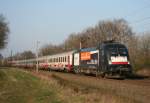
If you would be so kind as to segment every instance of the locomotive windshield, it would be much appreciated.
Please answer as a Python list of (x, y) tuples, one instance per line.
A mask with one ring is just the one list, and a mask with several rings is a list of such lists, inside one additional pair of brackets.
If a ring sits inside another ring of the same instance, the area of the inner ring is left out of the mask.
[(111, 44), (113, 45), (108, 45), (107, 48), (108, 54), (111, 56), (119, 56), (117, 55), (124, 56), (128, 56), (128, 52), (126, 47), (123, 45), (115, 44)]
[(119, 54), (122, 56), (127, 56), (128, 54), (127, 49), (125, 48), (118, 48)]

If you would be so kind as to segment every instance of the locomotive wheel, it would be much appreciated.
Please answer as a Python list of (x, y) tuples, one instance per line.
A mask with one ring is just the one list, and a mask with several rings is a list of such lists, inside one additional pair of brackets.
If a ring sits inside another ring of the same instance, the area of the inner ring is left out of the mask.
[(79, 68), (77, 66), (75, 69), (74, 67), (74, 72), (75, 74), (79, 74), (80, 72)]
[(68, 69), (64, 68), (64, 70), (67, 74), (69, 72)]
[(105, 77), (105, 73), (102, 73), (101, 76), (103, 79)]

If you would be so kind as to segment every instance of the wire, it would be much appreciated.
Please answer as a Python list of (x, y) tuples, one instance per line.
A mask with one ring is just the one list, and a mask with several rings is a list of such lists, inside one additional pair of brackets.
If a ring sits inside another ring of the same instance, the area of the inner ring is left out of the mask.
[(147, 17), (140, 19), (133, 22), (128, 23), (130, 24), (136, 24), (150, 19), (150, 17)]
[(145, 23), (140, 25), (137, 25), (137, 27), (145, 26), (149, 26), (150, 25), (150, 21), (149, 23)]

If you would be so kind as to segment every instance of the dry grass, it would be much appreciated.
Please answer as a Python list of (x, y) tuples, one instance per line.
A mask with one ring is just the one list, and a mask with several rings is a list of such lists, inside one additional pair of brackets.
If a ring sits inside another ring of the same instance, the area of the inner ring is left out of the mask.
[[(47, 79), (53, 81), (52, 85), (53, 84), (55, 88), (56, 86), (55, 91), (56, 90), (60, 92), (58, 92), (59, 99), (60, 97), (62, 101), (66, 103), (109, 103), (107, 102), (114, 103), (136, 103), (141, 101), (138, 101), (132, 97), (126, 97), (123, 92), (127, 91), (126, 90), (125, 88), (119, 95), (118, 92), (116, 89), (116, 86), (115, 88), (109, 84), (109, 86), (108, 87), (107, 80), (105, 82), (105, 80), (99, 84), (100, 83), (96, 83), (100, 80), (94, 78), (95, 81), (94, 82), (92, 77), (92, 83), (89, 77), (85, 77), (85, 75), (83, 78), (79, 76), (79, 77), (72, 75), (68, 77), (68, 75), (66, 74), (61, 74), (61, 75), (58, 73), (53, 74), (46, 72), (40, 72), (38, 75), (45, 79)], [(56, 88), (60, 88), (58, 89), (56, 89)], [(133, 94), (132, 92), (131, 96)], [(118, 88), (120, 88), (119, 86)], [(35, 76), (35, 73), (34, 74)], [(121, 94), (122, 93), (124, 94)]]
[[(127, 80), (116, 80), (104, 79), (100, 79), (93, 77), (79, 75), (75, 75), (66, 73), (54, 72), (49, 72), (39, 71), (41, 72), (37, 73), (34, 71), (28, 71), (16, 69), (13, 70), (19, 72), (19, 74), (23, 74), (24, 75), (18, 78), (17, 78), (12, 75), (13, 76), (9, 75), (7, 79), (12, 81), (15, 82), (19, 80), (25, 80), (22, 85), (26, 85), (30, 86), (28, 88), (24, 87), (22, 88), (26, 88), (26, 89), (21, 89), (25, 95), (29, 94), (33, 96), (26, 96), (22, 95), (26, 98), (26, 101), (28, 101), (23, 103), (38, 103), (36, 102), (43, 103), (49, 103), (47, 102), (54, 103), (147, 103), (149, 102), (150, 94), (150, 88), (149, 90), (150, 85), (150, 81), (148, 79), (146, 85), (145, 84), (145, 83), (139, 85), (137, 84), (141, 82), (140, 81), (136, 83), (132, 83), (132, 81)], [(3, 95), (7, 93), (6, 88), (5, 91), (1, 91), (0, 93), (0, 97), (5, 96)], [(0, 77), (3, 77), (8, 74), (4, 73), (6, 74), (0, 74)], [(34, 79), (32, 80), (32, 78), (39, 78), (35, 83)], [(29, 90), (27, 92), (26, 90), (27, 88)], [(16, 100), (19, 101), (24, 101), (22, 100)], [(14, 95), (12, 94), (8, 95), (11, 97), (10, 95)], [(31, 80), (28, 81), (28, 79), (31, 79)], [(5, 102), (8, 103), (12, 103), (10, 102)], [(22, 103), (20, 102), (15, 102), (18, 103)], [(14, 90), (12, 93), (15, 92)], [(38, 93), (38, 95), (35, 94)], [(27, 84), (24, 83), (29, 83)], [(20, 87), (19, 85), (18, 88)], [(37, 88), (35, 89), (32, 88)], [(39, 89), (38, 91), (36, 90)]]
[[(84, 76), (79, 76), (70, 74), (60, 73), (52, 73), (53, 76), (52, 77), (58, 81), (58, 85), (59, 84), (65, 88), (64, 90), (67, 90), (69, 87), (72, 91), (74, 91), (69, 94), (70, 95), (75, 92), (76, 93), (80, 96), (77, 97), (80, 97), (85, 103), (90, 101), (91, 103), (91, 99), (94, 103), (98, 102), (97, 103), (101, 102), (104, 103), (112, 102), (117, 103), (138, 103), (147, 103), (149, 102), (150, 94), (150, 88), (149, 90), (150, 84), (150, 80), (116, 80), (100, 79), (92, 77)], [(44, 74), (50, 75), (50, 73), (46, 72)], [(97, 95), (96, 97), (93, 95)], [(92, 98), (87, 98), (90, 97)]]
[(36, 77), (28, 73), (20, 71), (21, 70), (14, 69), (10, 68), (12, 69), (0, 69), (0, 103), (49, 103), (47, 102), (54, 103), (62, 103), (57, 96), (57, 93), (55, 93), (54, 89), (49, 86), (51, 85), (48, 85), (48, 82), (44, 81), (43, 80)]
[(137, 71), (137, 73), (141, 75), (148, 76), (150, 76), (150, 68), (143, 68)]
[[(81, 83), (79, 83), (72, 81), (68, 81), (58, 77), (55, 75), (51, 76), (54, 78), (58, 81), (57, 83), (63, 88), (62, 93), (63, 94), (60, 94), (62, 98), (65, 98), (65, 100), (68, 100), (68, 103), (132, 103), (136, 101), (132, 100), (119, 96), (112, 92), (107, 90), (108, 89), (94, 87), (90, 85), (85, 85)], [(69, 94), (69, 98), (68, 96)], [(74, 101), (71, 101), (72, 100)]]

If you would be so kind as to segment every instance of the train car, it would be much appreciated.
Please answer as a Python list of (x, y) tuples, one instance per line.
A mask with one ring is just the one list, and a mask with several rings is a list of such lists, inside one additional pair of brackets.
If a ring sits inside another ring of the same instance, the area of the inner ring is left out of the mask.
[(13, 65), (19, 67), (35, 68), (36, 66), (37, 60), (38, 60), (38, 65), (40, 69), (42, 69), (49, 70), (47, 69), (54, 70), (65, 71), (69, 72), (82, 73), (95, 74), (96, 76), (99, 75), (103, 76), (107, 75), (112, 76), (125, 76), (131, 74), (132, 72), (131, 64), (130, 63), (128, 51), (125, 45), (116, 42), (110, 41), (109, 42), (105, 42), (100, 44), (96, 47), (90, 48), (86, 48), (78, 50), (69, 51), (69, 52), (60, 53), (53, 55), (44, 56), (40, 57), (37, 59), (34, 58), (35, 59), (22, 60), (14, 61)]
[[(42, 56), (44, 57), (39, 57), (38, 60), (38, 67), (41, 69), (47, 70), (48, 68), (48, 61), (47, 56)], [(37, 60), (36, 61), (37, 63)]]
[(24, 61), (25, 68), (35, 68), (36, 66), (36, 59), (29, 59)]
[(60, 71), (64, 70), (64, 71), (68, 72), (73, 70), (73, 63), (72, 58), (73, 60), (73, 55), (74, 51), (70, 51), (68, 52), (60, 53), (53, 55), (47, 56), (48, 67), (51, 69), (56, 70), (60, 70)]
[(125, 45), (115, 42), (109, 41), (111, 42), (105, 42), (101, 44), (94, 48), (88, 48), (82, 49), (74, 53), (74, 72), (77, 73), (90, 73), (103, 76), (107, 75), (112, 76), (124, 76), (128, 75), (132, 73), (132, 69), (130, 63), (128, 51)]
[(12, 61), (11, 63), (13, 67), (17, 67), (30, 68), (34, 68), (36, 65), (36, 59), (29, 59), (25, 60), (20, 60)]
[(44, 56), (38, 58), (38, 59), (36, 58), (32, 59), (20, 60), (12, 61), (13, 63), (12, 67), (13, 66), (18, 67), (31, 68), (35, 68), (37, 64), (37, 60), (38, 61), (38, 65), (39, 69), (50, 70), (55, 70), (64, 71), (68, 72), (73, 71), (73, 63), (72, 58), (73, 60), (73, 55), (74, 51), (70, 51), (68, 52), (60, 53), (52, 55)]
[(98, 59), (99, 51), (97, 48), (87, 48), (79, 50), (74, 53), (74, 61), (73, 59), (74, 63), (74, 72), (77, 73), (90, 73), (95, 74), (97, 73), (98, 65), (99, 57)]
[(12, 66), (15, 67), (25, 67), (26, 65), (25, 60), (18, 60), (16, 61), (12, 61)]

